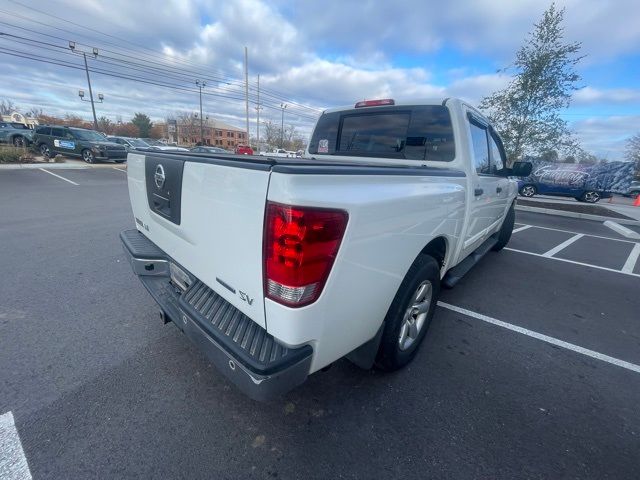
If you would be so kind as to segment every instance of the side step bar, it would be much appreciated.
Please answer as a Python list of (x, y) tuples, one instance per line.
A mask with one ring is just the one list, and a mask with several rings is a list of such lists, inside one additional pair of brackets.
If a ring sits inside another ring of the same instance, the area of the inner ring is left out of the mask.
[(461, 279), (474, 266), (494, 247), (497, 242), (497, 236), (495, 233), (484, 242), (474, 251), (457, 265), (448, 271), (441, 283), (445, 288), (453, 288)]

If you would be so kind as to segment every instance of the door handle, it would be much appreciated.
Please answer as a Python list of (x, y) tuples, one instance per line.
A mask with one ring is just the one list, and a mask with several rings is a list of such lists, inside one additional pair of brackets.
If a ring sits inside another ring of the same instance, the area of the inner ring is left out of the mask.
[(485, 191), (481, 188), (475, 188), (474, 192), (475, 196), (479, 196), (483, 194), (484, 192)]
[(496, 189), (496, 193), (501, 193), (502, 191), (502, 187), (497, 187)]

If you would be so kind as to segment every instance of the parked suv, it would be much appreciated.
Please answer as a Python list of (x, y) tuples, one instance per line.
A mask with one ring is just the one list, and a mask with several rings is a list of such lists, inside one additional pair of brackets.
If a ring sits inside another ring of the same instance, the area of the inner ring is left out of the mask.
[(33, 131), (23, 124), (12, 122), (0, 122), (0, 143), (7, 143), (19, 147), (26, 147), (32, 142), (33, 136)]
[(110, 141), (103, 135), (95, 131), (81, 128), (61, 126), (38, 126), (35, 131), (33, 143), (43, 156), (54, 156), (58, 154), (66, 156), (81, 157), (86, 163), (93, 163), (99, 160), (113, 160), (118, 163), (124, 162), (127, 156), (127, 152), (124, 146)]
[(107, 140), (124, 146), (126, 150), (144, 150), (149, 148), (151, 146), (146, 142), (137, 138), (128, 137), (108, 136)]

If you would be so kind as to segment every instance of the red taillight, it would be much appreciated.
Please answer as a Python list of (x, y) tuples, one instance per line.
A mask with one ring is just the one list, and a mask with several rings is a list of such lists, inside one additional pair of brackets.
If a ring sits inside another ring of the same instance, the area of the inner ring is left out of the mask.
[(331, 269), (347, 225), (348, 215), (345, 211), (292, 206), (269, 202), (267, 204), (264, 238), (264, 282), (265, 296), (280, 303), (290, 306), (298, 307), (312, 303), (319, 297)]
[(355, 104), (355, 108), (367, 107), (376, 106), (395, 105), (395, 101), (392, 99), (382, 99), (378, 100), (367, 100), (358, 102)]

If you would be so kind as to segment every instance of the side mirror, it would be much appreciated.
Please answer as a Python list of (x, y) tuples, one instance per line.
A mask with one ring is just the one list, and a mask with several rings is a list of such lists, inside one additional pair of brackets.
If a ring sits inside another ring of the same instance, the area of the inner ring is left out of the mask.
[(511, 176), (522, 177), (527, 177), (531, 174), (533, 166), (531, 162), (514, 162), (511, 171)]

